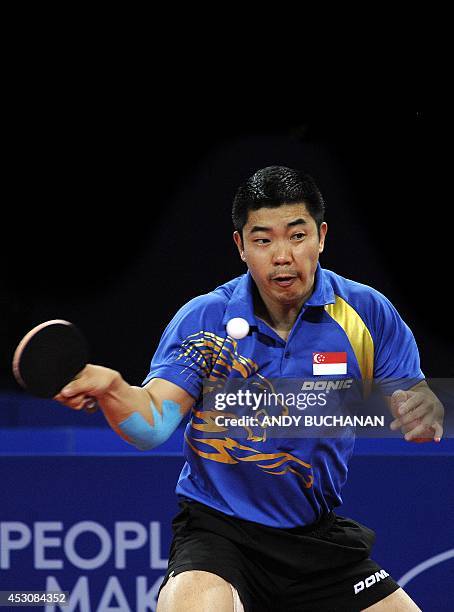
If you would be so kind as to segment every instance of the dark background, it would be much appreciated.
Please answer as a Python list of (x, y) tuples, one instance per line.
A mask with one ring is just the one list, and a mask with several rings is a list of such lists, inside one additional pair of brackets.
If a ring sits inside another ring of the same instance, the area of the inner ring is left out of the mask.
[(413, 331), (420, 348), (423, 370), (428, 378), (454, 376), (451, 311), (452, 267), (448, 161), (443, 148), (450, 129), (450, 117), (415, 109), (318, 113), (299, 111), (290, 116), (271, 112), (262, 116), (253, 108), (208, 106), (150, 109), (134, 100), (101, 103), (86, 96), (82, 99), (66, 98), (19, 105), (11, 120), (12, 134), (7, 146), (6, 191), (2, 228), (3, 268), (1, 295), (1, 390), (17, 389), (9, 368), (15, 345), (29, 328), (50, 318), (64, 318), (77, 323), (90, 340), (92, 361), (120, 370), (128, 382), (139, 385), (148, 372), (148, 365), (164, 328), (177, 309), (192, 297), (210, 290), (245, 271), (232, 241), (231, 202), (237, 186), (260, 167), (275, 164), (288, 165), (308, 171), (319, 185), (326, 202), (329, 231), (321, 265), (382, 291), (394, 304)]

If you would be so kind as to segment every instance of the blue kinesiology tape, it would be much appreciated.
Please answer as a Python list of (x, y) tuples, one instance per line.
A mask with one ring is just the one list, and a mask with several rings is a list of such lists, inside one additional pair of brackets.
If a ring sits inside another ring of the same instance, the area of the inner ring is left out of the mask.
[(124, 421), (118, 425), (119, 429), (127, 436), (131, 444), (140, 450), (149, 450), (165, 442), (177, 428), (183, 417), (180, 411), (180, 405), (173, 401), (165, 399), (162, 403), (162, 416), (158, 411), (153, 402), (150, 403), (150, 410), (153, 416), (154, 426), (151, 426), (140, 413), (135, 412)]

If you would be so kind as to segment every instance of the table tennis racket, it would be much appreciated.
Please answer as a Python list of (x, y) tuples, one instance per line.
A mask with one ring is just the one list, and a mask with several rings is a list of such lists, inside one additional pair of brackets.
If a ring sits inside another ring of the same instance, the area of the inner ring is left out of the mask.
[[(67, 321), (59, 319), (55, 319), (40, 324), (29, 331), (18, 344), (13, 357), (13, 373), (17, 382), (32, 395), (44, 398), (51, 398), (58, 394), (63, 387), (76, 377), (88, 362), (88, 345), (85, 338), (75, 325)], [(84, 410), (91, 413), (97, 410), (96, 399), (88, 396), (84, 404)]]

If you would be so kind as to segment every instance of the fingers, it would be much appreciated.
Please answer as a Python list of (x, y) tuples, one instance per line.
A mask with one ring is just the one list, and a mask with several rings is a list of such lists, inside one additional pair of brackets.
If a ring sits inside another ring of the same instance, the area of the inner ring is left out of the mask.
[(85, 408), (87, 404), (87, 396), (84, 392), (73, 396), (69, 398), (64, 396), (60, 393), (54, 397), (54, 399), (68, 407), (69, 407), (75, 410), (81, 410)]
[(88, 394), (90, 391), (90, 378), (88, 375), (88, 370), (86, 366), (77, 376), (60, 391), (60, 395), (61, 395), (65, 398), (73, 398), (83, 393)]
[(398, 411), (399, 415), (404, 415), (415, 410), (419, 406), (423, 404), (425, 397), (421, 394), (415, 393), (408, 397), (406, 401), (398, 406)]
[(115, 385), (124, 382), (119, 373), (111, 369), (101, 366), (91, 364), (87, 364), (84, 369), (55, 396), (55, 399), (61, 403), (73, 409), (79, 410), (84, 409), (88, 412), (94, 412), (100, 405), (98, 402), (114, 389)]
[(391, 396), (391, 403), (392, 407), (396, 409), (401, 405), (407, 400), (407, 392), (406, 392), (402, 390), (395, 390)]
[(87, 374), (88, 370), (87, 365), (82, 371), (77, 374), (75, 378), (62, 389), (54, 398), (54, 399), (68, 407), (69, 407), (75, 410), (81, 410), (87, 407), (87, 399), (89, 395), (90, 388), (89, 377)]
[(414, 428), (406, 433), (405, 432), (404, 439), (407, 441), (411, 441), (418, 438), (425, 438), (431, 440), (433, 437), (434, 433), (433, 429), (428, 428), (428, 427), (425, 423), (421, 423)]
[(396, 430), (400, 428), (406, 441), (429, 441), (434, 440), (439, 443), (443, 434), (443, 428), (441, 424), (443, 419), (443, 410), (437, 402), (433, 402), (432, 398), (427, 399), (427, 395), (419, 392), (396, 390), (391, 397), (393, 412), (394, 415), (398, 415), (390, 424), (390, 430)]
[(411, 414), (391, 422), (390, 425), (390, 429), (395, 430), (399, 429), (405, 434), (404, 438), (408, 441), (413, 441), (420, 436), (424, 437), (427, 441), (433, 440), (436, 442), (440, 442), (443, 435), (443, 428), (440, 422), (431, 415), (427, 415), (423, 418), (425, 411), (423, 407), (421, 407), (412, 412)]
[[(410, 411), (406, 410), (404, 414), (397, 419), (392, 422), (390, 426), (392, 430), (395, 430), (414, 421), (414, 420), (424, 416), (427, 411), (426, 407), (424, 405), (420, 405)], [(398, 412), (401, 412), (402, 408), (408, 404), (407, 401)]]
[(433, 426), (434, 430), (435, 430), (434, 439), (435, 442), (440, 442), (444, 432), (443, 427), (440, 422), (436, 421)]
[(401, 433), (405, 434), (411, 431), (421, 424), (422, 420), (423, 419), (419, 418), (411, 421), (405, 425), (404, 424), (401, 428)]
[(110, 390), (115, 383), (122, 380), (118, 372), (105, 367), (91, 364), (87, 364), (85, 368), (70, 382), (60, 391), (61, 395), (67, 398), (71, 398), (82, 393), (99, 399), (103, 395)]
[(411, 430), (405, 433), (404, 440), (411, 441), (421, 437), (427, 438), (436, 442), (440, 442), (443, 435), (443, 428), (441, 424), (432, 418), (429, 414), (425, 419), (422, 420), (420, 424), (419, 424)]

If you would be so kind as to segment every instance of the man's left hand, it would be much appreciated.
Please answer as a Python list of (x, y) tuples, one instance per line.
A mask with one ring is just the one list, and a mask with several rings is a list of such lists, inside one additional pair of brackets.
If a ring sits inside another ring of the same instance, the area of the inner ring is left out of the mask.
[(444, 409), (441, 403), (424, 381), (409, 391), (397, 390), (391, 395), (391, 410), (395, 419), (391, 422), (390, 427), (393, 430), (400, 428), (404, 436), (405, 440), (416, 442), (427, 442), (431, 441), (440, 442), (443, 435), (443, 425)]

